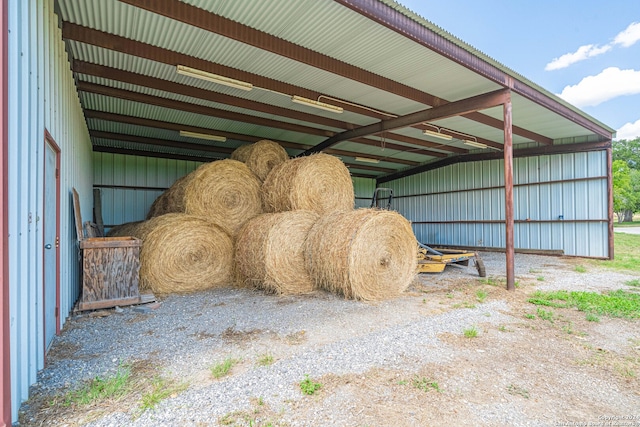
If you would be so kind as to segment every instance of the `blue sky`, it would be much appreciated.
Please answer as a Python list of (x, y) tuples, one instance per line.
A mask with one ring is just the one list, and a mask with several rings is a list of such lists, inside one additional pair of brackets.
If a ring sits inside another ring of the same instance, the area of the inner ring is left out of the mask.
[(558, 95), (618, 132), (617, 139), (633, 139), (640, 136), (640, 0), (539, 0), (535, 1), (517, 0), (396, 0), (411, 10), (547, 90)]

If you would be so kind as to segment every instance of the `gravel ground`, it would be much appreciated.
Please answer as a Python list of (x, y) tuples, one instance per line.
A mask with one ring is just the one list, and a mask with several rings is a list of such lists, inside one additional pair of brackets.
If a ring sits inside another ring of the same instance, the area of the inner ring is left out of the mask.
[[(452, 425), (456, 424), (513, 425), (549, 425), (573, 415), (555, 406), (544, 407), (545, 414), (529, 400), (514, 406), (512, 396), (534, 393), (535, 387), (519, 392), (515, 385), (519, 380), (516, 368), (510, 378), (495, 373), (495, 358), (505, 358), (499, 347), (531, 345), (528, 336), (537, 330), (550, 342), (559, 340), (558, 327), (523, 325), (522, 315), (517, 314), (524, 295), (534, 290), (578, 290), (601, 291), (623, 288), (633, 276), (588, 267), (588, 274), (575, 272), (575, 266), (587, 260), (516, 254), (516, 277), (521, 288), (512, 294), (501, 289), (500, 278), (504, 276), (504, 253), (482, 253), (489, 279), (480, 282), (473, 267), (449, 266), (444, 274), (420, 275), (405, 296), (375, 304), (351, 301), (323, 292), (297, 297), (280, 297), (246, 289), (224, 289), (163, 299), (158, 308), (142, 314), (133, 307), (82, 314), (70, 318), (50, 351), (47, 367), (39, 373), (30, 401), (22, 407), (21, 425), (155, 426), (264, 425)], [(46, 403), (93, 378), (113, 375), (122, 363), (143, 367), (188, 386), (163, 400), (152, 410), (140, 411), (138, 400), (76, 410), (51, 407)], [(570, 383), (590, 382), (595, 394), (609, 389), (608, 397), (592, 397), (586, 388), (583, 395), (568, 396), (566, 400), (596, 399), (602, 413), (638, 414), (640, 396), (602, 378), (571, 371)], [(640, 344), (637, 323), (614, 322), (597, 325), (603, 330), (590, 332), (594, 340), (602, 338), (597, 348), (621, 348), (631, 341)], [(493, 373), (506, 382), (494, 400), (489, 389), (481, 393), (471, 387), (480, 372)], [(424, 396), (415, 394), (416, 380), (421, 375), (439, 378), (447, 391)], [(238, 362), (229, 376), (213, 379), (210, 368), (230, 357)], [(299, 384), (307, 375), (323, 384), (323, 389), (315, 397), (302, 395)], [(472, 349), (463, 331), (477, 325), (486, 340)], [(467, 303), (481, 285), (493, 296), (480, 304)], [(264, 366), (259, 362), (264, 355), (270, 355), (274, 362)], [(463, 359), (465, 367), (476, 366), (471, 374), (458, 367)], [(408, 390), (406, 383), (413, 381), (415, 388)], [(429, 414), (421, 409), (433, 404)], [(510, 328), (518, 333), (499, 333)], [(528, 369), (534, 372), (543, 361)], [(547, 375), (543, 368), (536, 376)], [(500, 286), (486, 285), (493, 280)]]

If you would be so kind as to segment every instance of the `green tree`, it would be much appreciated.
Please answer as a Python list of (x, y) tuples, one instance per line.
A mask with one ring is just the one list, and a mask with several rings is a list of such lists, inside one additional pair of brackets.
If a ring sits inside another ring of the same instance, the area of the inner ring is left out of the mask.
[(631, 170), (628, 165), (624, 160), (615, 160), (612, 165), (613, 190), (614, 206), (614, 210), (618, 218), (618, 222), (622, 222), (624, 218), (624, 214), (626, 210), (634, 211), (638, 202), (636, 193), (634, 194), (632, 183), (632, 175)]
[[(614, 162), (619, 160), (625, 162), (630, 169), (632, 193), (629, 200), (634, 199), (636, 203), (629, 203), (626, 208), (621, 213), (614, 208), (620, 221), (629, 222), (633, 220), (633, 213), (640, 211), (640, 176), (637, 175), (640, 173), (640, 137), (632, 140), (625, 140), (613, 141), (612, 146), (612, 157)], [(615, 205), (615, 191), (614, 189), (614, 207)], [(622, 196), (618, 196), (619, 200)], [(622, 213), (622, 219), (620, 216)]]

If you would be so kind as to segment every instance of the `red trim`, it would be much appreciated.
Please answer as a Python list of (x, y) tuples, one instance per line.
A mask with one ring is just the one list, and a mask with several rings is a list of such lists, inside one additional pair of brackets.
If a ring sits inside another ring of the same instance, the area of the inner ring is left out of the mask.
[[(56, 181), (55, 185), (56, 189), (56, 211), (55, 228), (56, 242), (55, 246), (56, 256), (56, 314), (55, 318), (56, 326), (56, 335), (60, 334), (60, 263), (60, 249), (59, 245), (60, 237), (60, 206), (61, 202), (60, 185), (60, 157), (61, 150), (49, 132), (45, 128), (45, 145), (49, 145), (54, 151), (56, 155)], [(46, 328), (46, 319), (44, 319), (46, 302), (43, 298), (43, 316), (45, 328)], [(43, 333), (43, 340), (45, 340), (45, 356), (46, 354), (46, 334)], [(46, 226), (43, 222), (43, 237)], [(45, 285), (43, 279), (43, 295), (45, 291), (44, 287)], [(44, 262), (44, 252), (43, 254), (43, 264)], [(45, 197), (43, 193), (43, 201)], [(44, 264), (43, 266), (43, 273), (44, 271)]]
[(12, 421), (11, 406), (11, 379), (10, 348), (10, 316), (9, 295), (8, 218), (8, 90), (8, 0), (2, 0), (0, 7), (0, 123), (0, 196), (2, 202), (2, 209), (0, 215), (0, 236), (1, 241), (0, 260), (0, 275), (2, 282), (0, 293), (0, 316), (1, 320), (0, 337), (2, 348), (0, 356), (0, 388), (0, 426), (10, 426)]

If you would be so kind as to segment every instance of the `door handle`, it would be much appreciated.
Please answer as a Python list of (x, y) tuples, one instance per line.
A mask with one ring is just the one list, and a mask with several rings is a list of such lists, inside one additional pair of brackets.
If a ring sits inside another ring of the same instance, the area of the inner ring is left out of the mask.
[(52, 245), (51, 244), (47, 244), (43, 247), (45, 247), (45, 249), (51, 249), (52, 247)]

